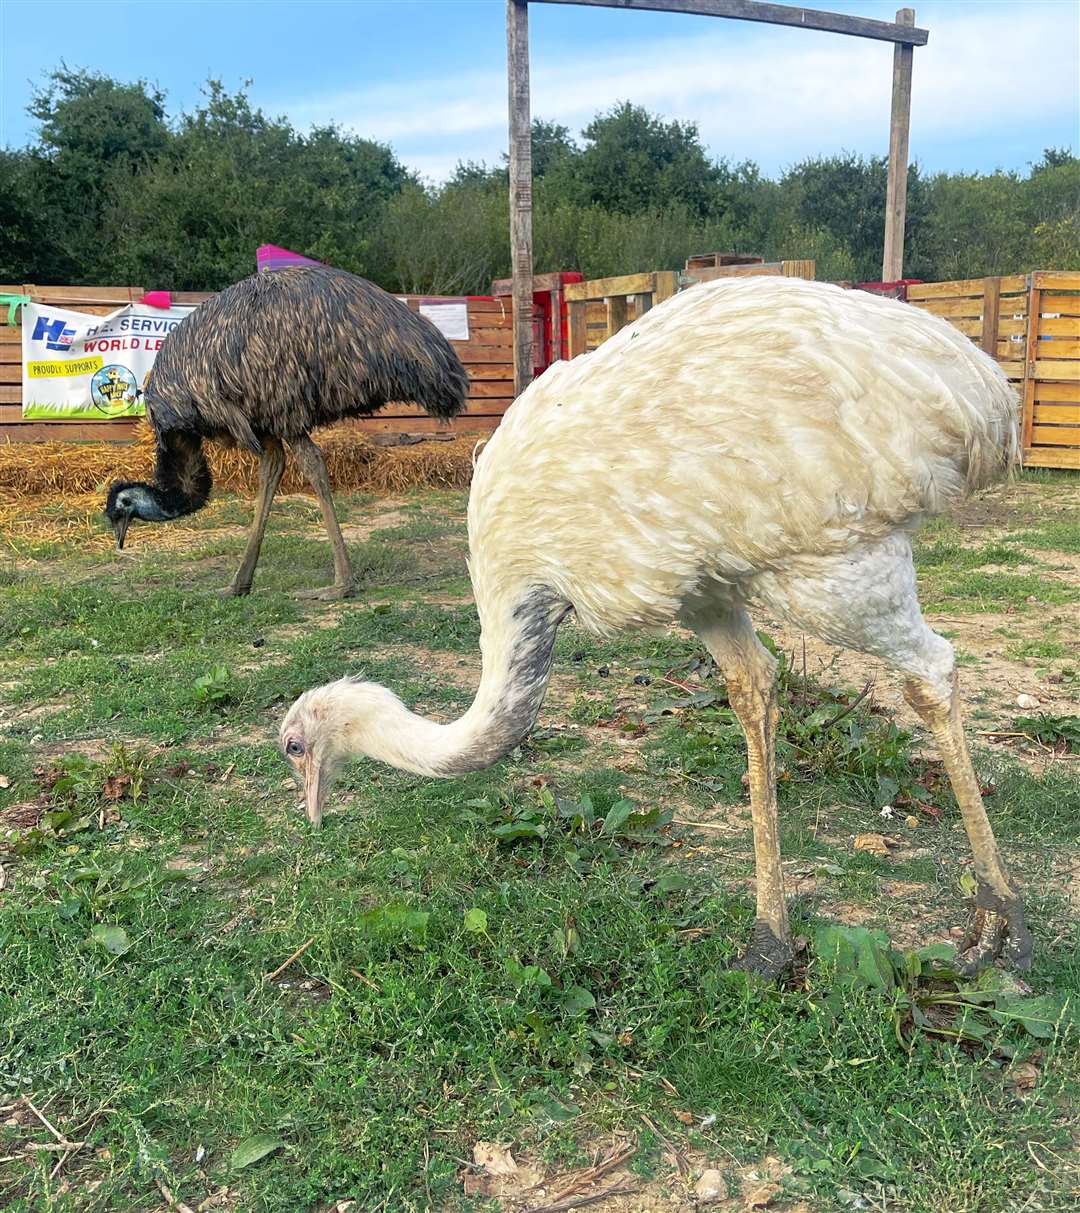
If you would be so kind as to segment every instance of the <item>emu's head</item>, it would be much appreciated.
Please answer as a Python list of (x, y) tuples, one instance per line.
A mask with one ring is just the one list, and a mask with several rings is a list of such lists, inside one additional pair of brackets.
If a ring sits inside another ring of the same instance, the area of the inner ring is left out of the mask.
[(118, 549), (123, 549), (126, 535), (130, 521), (134, 518), (150, 521), (161, 520), (164, 516), (156, 497), (153, 487), (141, 482), (116, 481), (110, 486), (103, 514), (112, 526), (117, 542)]

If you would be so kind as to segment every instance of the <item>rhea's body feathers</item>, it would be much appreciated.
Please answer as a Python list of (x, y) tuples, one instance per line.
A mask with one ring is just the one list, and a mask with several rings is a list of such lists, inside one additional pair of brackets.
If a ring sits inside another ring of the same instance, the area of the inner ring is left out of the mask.
[(479, 456), (469, 503), (470, 566), (478, 603), (500, 597), (517, 585), (543, 584), (572, 604), (582, 625), (598, 632), (667, 623), (700, 592), (752, 599), (757, 574), (794, 571), (917, 526), (921, 518), (1000, 476), (1017, 458), (1017, 399), (1000, 367), (946, 321), (893, 300), (801, 280), (756, 278), (697, 285), (650, 312), (587, 356), (553, 366), (523, 393)]

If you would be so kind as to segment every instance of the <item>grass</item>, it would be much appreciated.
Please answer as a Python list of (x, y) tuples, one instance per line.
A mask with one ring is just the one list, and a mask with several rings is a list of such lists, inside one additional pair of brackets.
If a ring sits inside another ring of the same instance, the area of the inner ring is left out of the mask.
[[(1036, 1041), (1003, 1024), (978, 1045), (895, 1032), (902, 992), (847, 985), (816, 955), (781, 987), (761, 987), (728, 967), (752, 924), (752, 839), (741, 780), (745, 750), (719, 681), (692, 641), (678, 634), (597, 641), (567, 626), (558, 640), (552, 701), (532, 739), (494, 769), (442, 784), (359, 763), (348, 771), (321, 833), (307, 829), (273, 741), (277, 720), (298, 690), (351, 670), (386, 681), (423, 710), (451, 716), (466, 704), (476, 669), (477, 617), (462, 595), (463, 498), (446, 492), (408, 499), (396, 520), (352, 546), (364, 590), (347, 605), (300, 604), (287, 592), (327, 579), (330, 557), (305, 502), (275, 515), (253, 596), (239, 601), (214, 597), (238, 560), (242, 536), (218, 529), (179, 554), (140, 544), (120, 568), (67, 544), (34, 543), (0, 584), (0, 863), (0, 1207), (20, 1213), (160, 1208), (162, 1185), (192, 1208), (227, 1187), (220, 1208), (265, 1213), (323, 1210), (348, 1198), (364, 1209), (464, 1209), (460, 1168), (476, 1140), (501, 1141), (558, 1169), (584, 1162), (590, 1145), (616, 1131), (637, 1140), (636, 1174), (673, 1187), (665, 1142), (729, 1175), (773, 1154), (786, 1168), (773, 1208), (969, 1213), (1064, 1209), (1077, 1199), (1075, 1132), (1080, 1060), (1063, 1029)], [(865, 700), (838, 721), (853, 692), (784, 668), (779, 762), (783, 838), (796, 932), (812, 937), (836, 921), (884, 930), (902, 946), (945, 937), (962, 918), (968, 853), (939, 770), (909, 730)], [(1000, 842), (1027, 898), (1039, 949), (1031, 982), (1037, 994), (1080, 997), (1080, 942), (1065, 875), (1080, 857), (1080, 779), (1064, 760), (1040, 773), (981, 755)], [(1077, 588), (1064, 577), (1030, 573), (1028, 520), (972, 554), (942, 525), (919, 554), (923, 586), (947, 603), (1024, 601), (1016, 579), (1072, 602)], [(23, 1097), (81, 1148), (69, 1155), (27, 1147), (52, 1140)], [(897, 839), (889, 857), (853, 849), (852, 836), (873, 830)], [(377, 522), (377, 501), (342, 499), (346, 520)], [(215, 526), (246, 521), (247, 503), (224, 499)], [(237, 1148), (258, 1134), (267, 1153), (246, 1165)]]

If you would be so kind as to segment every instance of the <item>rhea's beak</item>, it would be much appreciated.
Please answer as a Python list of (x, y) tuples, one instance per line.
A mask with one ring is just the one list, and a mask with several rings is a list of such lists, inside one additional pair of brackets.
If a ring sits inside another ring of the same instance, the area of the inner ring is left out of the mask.
[(118, 550), (123, 550), (126, 536), (132, 515), (126, 512), (118, 515), (113, 522), (113, 528), (117, 543)]
[(309, 755), (306, 760), (304, 772), (305, 810), (308, 818), (313, 827), (320, 828), (328, 786), (325, 769), (317, 756)]

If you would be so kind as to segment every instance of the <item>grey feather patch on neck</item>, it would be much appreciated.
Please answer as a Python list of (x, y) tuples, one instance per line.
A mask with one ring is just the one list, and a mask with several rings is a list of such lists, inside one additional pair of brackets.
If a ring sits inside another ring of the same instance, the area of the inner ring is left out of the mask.
[(482, 737), (455, 764), (455, 771), (482, 769), (499, 760), (516, 747), (533, 726), (543, 701), (550, 673), (557, 630), (572, 608), (570, 604), (545, 585), (531, 588), (512, 611), (514, 633), (510, 648), (508, 664), (500, 681), (500, 695), (489, 707), (490, 717)]

